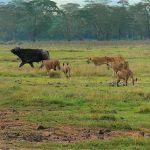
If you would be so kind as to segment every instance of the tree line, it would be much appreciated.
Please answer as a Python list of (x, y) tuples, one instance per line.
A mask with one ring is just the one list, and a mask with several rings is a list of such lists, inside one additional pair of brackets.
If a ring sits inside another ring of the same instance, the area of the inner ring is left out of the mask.
[(13, 0), (8, 3), (0, 3), (0, 41), (13, 41), (24, 40), (28, 41), (45, 40), (69, 40), (67, 41), (76, 40), (84, 40), (88, 39), (97, 40), (107, 40), (146, 39), (150, 39), (150, 0), (143, 0), (133, 5), (129, 5), (128, 0), (118, 0), (118, 5), (110, 4), (109, 0), (86, 0), (85, 5), (81, 7), (79, 4), (73, 3), (68, 3), (59, 7), (58, 7), (56, 3), (50, 0), (29, 0), (31, 1), (23, 0)]

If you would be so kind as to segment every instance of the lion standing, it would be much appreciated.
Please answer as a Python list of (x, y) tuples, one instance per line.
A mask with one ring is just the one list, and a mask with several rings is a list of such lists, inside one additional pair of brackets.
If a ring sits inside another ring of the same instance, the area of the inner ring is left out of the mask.
[(52, 60), (44, 60), (43, 59), (42, 64), (40, 68), (42, 68), (44, 66), (46, 69), (48, 73), (51, 69), (54, 69), (56, 72), (57, 68), (59, 71), (61, 69), (59, 60), (55, 59), (50, 59)]
[(117, 86), (119, 86), (119, 83), (122, 79), (125, 83), (125, 86), (127, 86), (129, 77), (132, 79), (132, 83), (134, 86), (134, 81), (137, 81), (137, 77), (135, 80), (133, 74), (133, 73), (129, 68), (129, 67), (127, 60), (124, 64), (124, 67), (116, 73), (118, 78), (117, 81)]
[(96, 66), (101, 65), (105, 65), (103, 64), (107, 65), (108, 69), (112, 68), (113, 70), (113, 77), (117, 72), (117, 71), (121, 70), (123, 68), (125, 61), (125, 59), (121, 56), (111, 57), (106, 56), (102, 57), (92, 57), (88, 58), (87, 63), (91, 63), (91, 62), (95, 64)]
[(65, 75), (67, 78), (71, 77), (71, 68), (68, 63), (64, 64), (66, 63), (63, 63), (63, 71)]

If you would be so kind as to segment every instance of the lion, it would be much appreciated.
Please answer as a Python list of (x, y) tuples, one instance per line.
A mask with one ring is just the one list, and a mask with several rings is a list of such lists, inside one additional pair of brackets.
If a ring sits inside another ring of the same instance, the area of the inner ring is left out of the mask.
[(117, 67), (120, 71), (120, 68), (122, 68), (125, 62), (125, 59), (121, 56), (117, 56), (115, 57), (106, 57), (106, 59), (107, 65), (115, 71), (117, 71)]
[(48, 73), (51, 69), (54, 69), (56, 72), (57, 68), (59, 71), (61, 69), (59, 60), (55, 59), (52, 59), (48, 60), (44, 60), (43, 59), (42, 64), (40, 68), (42, 68), (44, 66), (46, 69)]
[(107, 61), (106, 56), (104, 57), (91, 57), (87, 59), (87, 62), (88, 64), (92, 62), (93, 63), (95, 64), (93, 65), (97, 65), (95, 66), (106, 64), (107, 66)]
[(114, 77), (116, 73), (124, 68), (125, 62), (112, 62), (112, 63), (108, 65), (111, 69), (112, 67), (113, 73), (112, 77), (113, 75)]
[(125, 83), (125, 86), (127, 86), (129, 77), (132, 79), (132, 83), (134, 86), (134, 82), (138, 80), (136, 79), (138, 78), (134, 79), (133, 73), (129, 68), (129, 66), (127, 60), (124, 64), (123, 68), (120, 70), (116, 72), (118, 73), (116, 73), (118, 78), (117, 81), (117, 85), (119, 88), (119, 83), (122, 79)]
[(126, 60), (121, 56), (119, 55), (120, 56), (110, 57), (105, 56), (107, 60), (107, 62), (110, 62), (108, 63), (113, 62), (117, 62), (115, 63), (119, 62), (118, 63)]
[(63, 63), (63, 71), (65, 75), (67, 78), (71, 77), (71, 68), (68, 63)]
[(108, 70), (109, 69), (112, 68), (113, 70), (113, 77), (116, 73), (116, 72), (122, 69), (125, 61), (125, 59), (121, 56), (111, 57), (106, 56), (102, 57), (92, 57), (88, 58), (87, 63), (91, 63), (91, 62), (95, 64), (96, 66), (101, 65), (105, 65), (103, 64), (107, 65)]
[(88, 64), (92, 62), (93, 63), (97, 66), (99, 65), (103, 65), (104, 64), (109, 65), (114, 62), (116, 63), (120, 63), (125, 61), (125, 59), (121, 56), (111, 57), (105, 56), (103, 57), (91, 57), (87, 59), (87, 62)]

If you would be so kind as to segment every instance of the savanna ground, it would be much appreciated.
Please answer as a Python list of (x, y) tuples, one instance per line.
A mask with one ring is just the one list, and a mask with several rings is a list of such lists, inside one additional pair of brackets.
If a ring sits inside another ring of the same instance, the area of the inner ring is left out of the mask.
[[(72, 75), (71, 79), (66, 79), (64, 75), (61, 71), (57, 73), (52, 71), (49, 78), (44, 69), (39, 69), (40, 64), (37, 64), (34, 70), (28, 64), (19, 69), (18, 66), (20, 62), (14, 54), (10, 53), (10, 49), (14, 48), (18, 44), (8, 43), (0, 45), (0, 149), (73, 149), (126, 149), (136, 149), (150, 150), (150, 41), (134, 41), (106, 42), (84, 41), (82, 42), (50, 42), (22, 43), (19, 47), (41, 48), (49, 51), (52, 58), (58, 58), (61, 62), (69, 62), (72, 68)], [(133, 87), (130, 81), (129, 87), (122, 87), (110, 86), (109, 82), (116, 80), (112, 75), (112, 70), (107, 70), (106, 66), (100, 66), (96, 67), (92, 64), (86, 64), (86, 58), (90, 56), (104, 56), (106, 55), (110, 56), (123, 55), (129, 62), (130, 67), (139, 81)]]

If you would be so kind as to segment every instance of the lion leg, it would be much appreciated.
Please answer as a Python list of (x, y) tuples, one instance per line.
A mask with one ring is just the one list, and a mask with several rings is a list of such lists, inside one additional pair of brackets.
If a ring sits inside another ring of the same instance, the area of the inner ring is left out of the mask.
[(107, 69), (110, 70), (111, 66), (109, 64), (105, 64), (107, 65)]
[(42, 69), (44, 65), (42, 61), (42, 63), (41, 66), (38, 68)]
[(132, 83), (134, 86), (134, 78), (132, 78)]
[(113, 69), (112, 77), (115, 77), (116, 75), (116, 73)]
[(47, 71), (47, 74), (50, 78), (51, 71), (51, 69)]
[(117, 87), (119, 87), (120, 79), (118, 79), (117, 82)]
[(128, 78), (126, 78), (125, 81), (125, 86), (129, 85), (128, 84)]
[(132, 84), (134, 85), (134, 81), (137, 81), (135, 80), (134, 79), (133, 74), (130, 75), (132, 76), (130, 76), (132, 80)]
[(71, 73), (69, 71), (69, 77), (71, 77)]
[(68, 74), (66, 72), (65, 74), (66, 78), (69, 78)]
[(126, 86), (126, 81), (127, 80), (123, 79), (123, 86)]
[(46, 72), (48, 76), (50, 72), (50, 71), (51, 70), (46, 67)]
[(57, 67), (59, 71), (60, 69), (61, 71), (60, 63), (59, 63)]
[(53, 68), (54, 68), (54, 72), (55, 71), (57, 70), (57, 66), (55, 64)]

